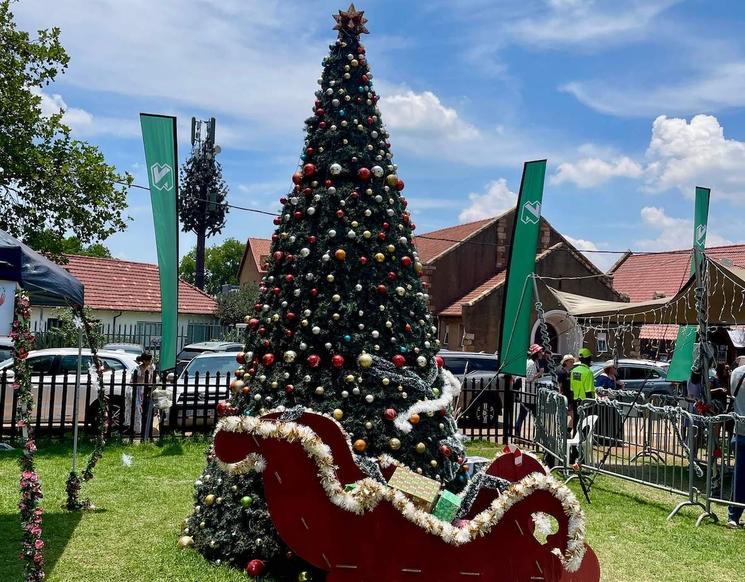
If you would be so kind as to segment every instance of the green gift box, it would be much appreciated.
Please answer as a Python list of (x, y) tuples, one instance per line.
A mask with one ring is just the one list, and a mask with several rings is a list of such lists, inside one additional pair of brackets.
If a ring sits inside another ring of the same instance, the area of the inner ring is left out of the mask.
[(449, 491), (444, 490), (439, 497), (432, 513), (439, 519), (449, 523), (453, 521), (460, 507), (462, 500), (460, 497)]
[(357, 486), (357, 485), (356, 481), (355, 483), (351, 483), (345, 484), (344, 489), (345, 492), (351, 492), (355, 490)]
[(406, 494), (419, 509), (429, 512), (431, 511), (440, 489), (440, 483), (436, 481), (423, 476), (403, 467), (397, 467), (388, 482), (388, 485), (397, 489)]

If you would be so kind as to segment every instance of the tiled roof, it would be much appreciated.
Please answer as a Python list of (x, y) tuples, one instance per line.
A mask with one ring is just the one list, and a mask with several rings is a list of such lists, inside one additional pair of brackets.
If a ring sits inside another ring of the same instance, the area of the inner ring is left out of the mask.
[(499, 287), (504, 283), (506, 276), (506, 271), (503, 271), (493, 276), (471, 291), (441, 311), (438, 315), (442, 317), (452, 316), (459, 317), (462, 315), (462, 309), (463, 305), (473, 303), (479, 300), (482, 296), (487, 295)]
[(645, 339), (663, 341), (672, 341), (677, 339), (678, 327), (677, 325), (662, 324), (645, 324), (640, 327), (640, 339)]
[(496, 220), (498, 217), (490, 218), (468, 223), (462, 224), (426, 233), (422, 235), (416, 236), (414, 242), (420, 259), (422, 263), (427, 264), (440, 255), (461, 243), (475, 234), (480, 230)]
[[(629, 254), (613, 271), (613, 285), (616, 290), (628, 296), (632, 302), (649, 300), (661, 296), (672, 297), (689, 278), (692, 250), (647, 254)], [(709, 258), (733, 266), (745, 268), (745, 245), (730, 245), (726, 246), (706, 248), (706, 253)]]
[[(63, 266), (84, 284), (85, 290), (85, 305), (95, 309), (152, 312), (161, 312), (159, 270), (157, 265), (107, 258), (68, 255), (69, 263)], [(216, 301), (208, 295), (182, 280), (179, 280), (179, 313), (190, 314), (213, 314), (216, 308)]]
[(249, 238), (248, 243), (251, 249), (254, 261), (259, 271), (264, 271), (263, 265), (261, 261), (261, 257), (270, 255), (271, 239)]

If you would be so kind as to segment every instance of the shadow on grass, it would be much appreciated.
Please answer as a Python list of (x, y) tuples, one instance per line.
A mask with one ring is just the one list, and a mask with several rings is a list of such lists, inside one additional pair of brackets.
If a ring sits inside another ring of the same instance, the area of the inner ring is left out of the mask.
[[(79, 512), (70, 513), (61, 511), (45, 513), (43, 517), (43, 538), (45, 542), (44, 556), (45, 560), (45, 572), (48, 574), (52, 572), (57, 562), (64, 551), (83, 515)], [(0, 547), (0, 570), (3, 580), (21, 580), (23, 576), (23, 569), (24, 563), (18, 557), (21, 545), (22, 531), (18, 514), (0, 514), (0, 540), (4, 540)]]
[(184, 450), (182, 441), (178, 440), (169, 439), (168, 441), (164, 441), (160, 444), (159, 442), (160, 456), (181, 456), (184, 454)]

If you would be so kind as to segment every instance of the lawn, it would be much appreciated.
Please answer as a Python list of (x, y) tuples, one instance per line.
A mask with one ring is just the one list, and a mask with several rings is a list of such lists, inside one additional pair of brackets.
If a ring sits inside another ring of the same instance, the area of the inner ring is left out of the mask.
[[(192, 507), (192, 483), (201, 470), (206, 441), (187, 441), (177, 440), (158, 445), (110, 445), (98, 468), (96, 479), (83, 488), (99, 508), (79, 515), (60, 510), (64, 497), (64, 484), (70, 461), (69, 447), (61, 444), (40, 446), (38, 465), (45, 492), (44, 536), (48, 544), (46, 554), (48, 579), (52, 581), (246, 581), (246, 575), (231, 569), (209, 565), (195, 552), (177, 548), (180, 524)], [(636, 581), (740, 580), (745, 578), (745, 532), (728, 531), (721, 525), (707, 524), (698, 529), (694, 527), (696, 512), (688, 509), (669, 523), (665, 518), (679, 498), (611, 478), (598, 478), (592, 493), (592, 505), (582, 499), (588, 517), (588, 539), (599, 556), (604, 574), (603, 579), (615, 582)], [(20, 534), (16, 510), (18, 473), (15, 452), (0, 452), (0, 580), (20, 580), (21, 565), (17, 558)], [(490, 456), (494, 450), (492, 445), (475, 443), (470, 446), (471, 453)], [(122, 453), (131, 454), (133, 462), (129, 467), (122, 463)]]

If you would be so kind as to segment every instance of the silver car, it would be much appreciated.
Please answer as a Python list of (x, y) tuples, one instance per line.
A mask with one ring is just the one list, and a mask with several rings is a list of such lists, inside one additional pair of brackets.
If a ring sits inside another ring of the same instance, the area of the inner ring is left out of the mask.
[[(57, 427), (63, 424), (72, 424), (76, 374), (78, 362), (78, 348), (52, 348), (30, 351), (27, 358), (31, 373), (31, 384), (35, 405), (32, 418), (41, 426)], [(103, 379), (106, 393), (110, 395), (110, 406), (113, 417), (123, 407), (131, 374), (137, 367), (137, 363), (131, 354), (99, 350), (98, 355), (104, 366)], [(78, 420), (85, 423), (86, 415), (90, 420), (97, 412), (96, 400), (97, 395), (96, 391), (87, 387), (89, 376), (89, 367), (92, 361), (91, 351), (85, 348), (82, 352), (80, 390), (78, 394)], [(6, 388), (3, 403), (3, 426), (10, 426), (13, 412), (14, 391), (9, 388), (14, 378), (14, 360), (10, 358), (0, 363), (0, 374), (5, 374)]]

